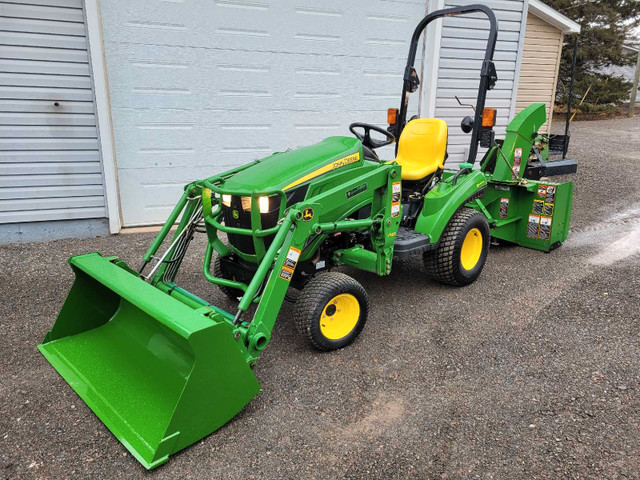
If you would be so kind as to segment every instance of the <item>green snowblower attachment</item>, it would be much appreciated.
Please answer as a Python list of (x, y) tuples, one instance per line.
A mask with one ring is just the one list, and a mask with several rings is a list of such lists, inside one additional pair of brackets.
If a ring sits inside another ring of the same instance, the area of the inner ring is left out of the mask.
[(147, 283), (116, 259), (103, 257), (95, 253), (70, 258), (70, 263), (76, 275), (76, 280), (55, 324), (39, 348), (47, 359), (112, 432), (146, 468), (153, 468), (167, 461), (169, 455), (184, 448), (222, 426), (238, 413), (259, 392), (259, 385), (222, 315), (209, 308), (193, 309)]

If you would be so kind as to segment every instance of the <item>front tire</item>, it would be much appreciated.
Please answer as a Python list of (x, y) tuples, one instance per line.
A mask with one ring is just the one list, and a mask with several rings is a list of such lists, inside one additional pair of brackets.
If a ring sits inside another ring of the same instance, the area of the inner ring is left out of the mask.
[(354, 279), (344, 274), (336, 272), (319, 273), (305, 286), (296, 302), (295, 322), (298, 329), (307, 339), (312, 346), (318, 350), (327, 351), (343, 348), (353, 342), (364, 328), (367, 319), (369, 305), (367, 293), (361, 285)]
[(440, 283), (455, 286), (465, 286), (476, 280), (484, 267), (488, 253), (490, 241), (490, 231), (488, 221), (483, 214), (470, 208), (464, 207), (454, 214), (443, 233), (438, 246), (434, 251), (426, 252), (423, 257), (427, 272), (432, 278)]

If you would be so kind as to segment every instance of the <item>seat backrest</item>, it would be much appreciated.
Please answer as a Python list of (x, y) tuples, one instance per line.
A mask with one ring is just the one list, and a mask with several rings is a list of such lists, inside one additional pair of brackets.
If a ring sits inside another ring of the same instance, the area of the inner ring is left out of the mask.
[(439, 169), (443, 169), (446, 158), (448, 128), (446, 122), (440, 119), (422, 118), (412, 120), (406, 124), (399, 139), (398, 150), (396, 160), (402, 167), (402, 180), (420, 180), (434, 173)]

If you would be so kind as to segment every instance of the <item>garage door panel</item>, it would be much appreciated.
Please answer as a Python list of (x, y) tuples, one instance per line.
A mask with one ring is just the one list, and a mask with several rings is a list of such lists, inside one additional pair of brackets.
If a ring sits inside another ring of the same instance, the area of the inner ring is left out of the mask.
[(41, 150), (90, 150), (97, 149), (97, 140), (94, 138), (0, 138), (0, 151), (17, 151), (32, 150), (36, 151)]
[(398, 104), (409, 39), (417, 21), (424, 16), (426, 8), (424, 1), (401, 2), (357, 0), (352, 2), (296, 0), (219, 0), (215, 2), (163, 3), (151, 10), (138, 3), (124, 7), (118, 2), (102, 2), (102, 13), (112, 109), (124, 223), (128, 225), (162, 222), (178, 197), (184, 183), (199, 177), (208, 176), (284, 148), (306, 145), (330, 135), (348, 134), (348, 124), (356, 120), (385, 124), (387, 108)]
[(72, 114), (76, 113), (83, 114), (94, 113), (94, 106), (92, 102), (81, 101), (81, 102), (53, 100), (36, 100), (28, 99), (24, 100), (16, 99), (0, 99), (0, 111), (11, 113), (44, 113), (67, 114)]
[(87, 197), (98, 196), (102, 194), (102, 185), (66, 185), (64, 186), (32, 186), (10, 187), (0, 188), (0, 200), (23, 199), (39, 198), (44, 199), (65, 197), (69, 198), (80, 197)]
[(0, 99), (33, 100), (49, 100), (53, 102), (68, 101), (80, 101), (91, 102), (93, 99), (93, 92), (89, 89), (57, 88), (35, 87), (0, 86)]
[(30, 60), (36, 60), (54, 62), (65, 62), (88, 63), (88, 55), (86, 51), (82, 50), (67, 49), (61, 48), (49, 48), (25, 46), (3, 46), (0, 50), (0, 58), (5, 59)]
[(34, 60), (12, 59), (2, 59), (3, 73), (19, 73), (45, 75), (54, 75), (83, 76), (90, 77), (90, 72), (88, 63), (60, 62), (55, 62)]
[(106, 216), (106, 210), (104, 206), (102, 207), (91, 207), (48, 209), (29, 211), (12, 212), (0, 213), (0, 223), (33, 222), (64, 220), (72, 220), (96, 218), (102, 218)]
[(0, 45), (26, 46), (52, 48), (59, 48), (79, 50), (84, 50), (86, 47), (86, 38), (82, 36), (64, 35), (56, 35), (35, 33), (0, 31)]
[(67, 114), (45, 113), (27, 113), (22, 112), (18, 113), (0, 113), (0, 126), (9, 125), (19, 125), (56, 126), (95, 126), (96, 123), (94, 114)]
[(97, 138), (97, 131), (95, 126), (64, 126), (30, 125), (0, 125), (0, 139), (25, 138), (36, 138), (40, 139), (49, 138), (57, 139), (78, 138), (94, 139)]
[(0, 72), (0, 223), (48, 221), (106, 217), (101, 159), (99, 152), (95, 114), (82, 0), (12, 0), (8, 2), (0, 1), (0, 14), (3, 20), (0, 29), (0, 61), (3, 67)]
[(19, 211), (30, 212), (40, 210), (95, 207), (104, 207), (104, 198), (100, 195), (98, 196), (66, 198), (36, 199), (22, 199), (0, 200), (0, 215), (10, 212), (21, 212)]
[(0, 85), (4, 86), (39, 87), (68, 88), (75, 88), (91, 90), (91, 80), (89, 76), (49, 75), (30, 73), (0, 73)]
[(9, 18), (5, 17), (2, 21), (2, 30), (10, 32), (41, 33), (52, 35), (71, 35), (84, 37), (86, 33), (84, 23), (66, 22), (37, 19), (15, 18)]
[(1, 9), (3, 17), (51, 20), (67, 22), (84, 23), (84, 18), (82, 8), (61, 8), (57, 6), (52, 7), (45, 5), (32, 5), (45, 2), (35, 2), (0, 2)]
[[(376, 111), (340, 112), (330, 119), (320, 118), (313, 112), (296, 112), (294, 116), (290, 111), (252, 112), (228, 111), (223, 114), (214, 111), (201, 113), (183, 112), (176, 114), (169, 112), (155, 112), (157, 121), (150, 123), (146, 121), (148, 112), (131, 111), (128, 122), (129, 128), (115, 126), (115, 133), (118, 143), (118, 168), (134, 168), (157, 169), (180, 166), (193, 166), (214, 164), (232, 167), (268, 155), (272, 152), (314, 143), (328, 136), (339, 135), (349, 135), (348, 125), (355, 121), (383, 124), (386, 119), (386, 109)], [(173, 135), (177, 131), (181, 132), (179, 138)]]

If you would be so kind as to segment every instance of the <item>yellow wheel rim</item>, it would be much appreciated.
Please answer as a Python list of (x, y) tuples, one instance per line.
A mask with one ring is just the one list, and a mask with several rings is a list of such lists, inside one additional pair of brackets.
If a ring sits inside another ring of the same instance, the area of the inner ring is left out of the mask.
[(466, 270), (472, 270), (477, 264), (482, 254), (483, 240), (482, 234), (478, 228), (473, 228), (467, 233), (463, 242), (460, 257), (461, 266)]
[(338, 340), (347, 336), (355, 327), (360, 316), (360, 306), (356, 297), (350, 294), (339, 294), (331, 299), (325, 306), (322, 312), (320, 320), (320, 330), (323, 336), (331, 340)]

